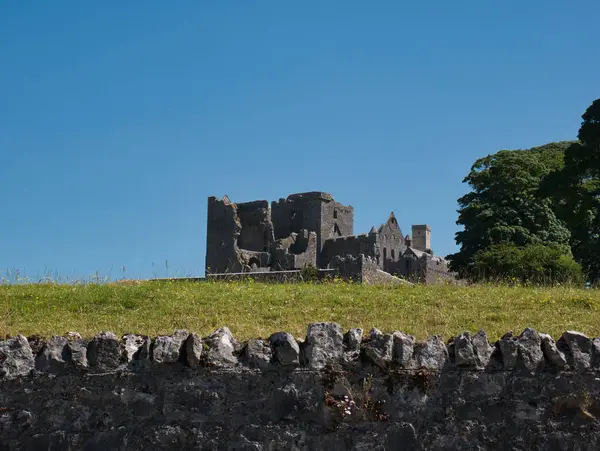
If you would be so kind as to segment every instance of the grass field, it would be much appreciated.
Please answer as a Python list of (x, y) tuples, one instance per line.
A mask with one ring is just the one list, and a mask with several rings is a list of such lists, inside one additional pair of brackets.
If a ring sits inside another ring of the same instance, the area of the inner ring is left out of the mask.
[(89, 337), (103, 330), (110, 330), (119, 335), (128, 332), (149, 335), (169, 334), (181, 327), (204, 336), (221, 326), (228, 326), (237, 338), (266, 337), (277, 331), (289, 331), (297, 337), (305, 337), (307, 323), (318, 321), (338, 321), (345, 330), (352, 327), (362, 327), (367, 333), (373, 326), (387, 332), (399, 330), (415, 335), (419, 340), (436, 333), (446, 339), (466, 330), (475, 332), (483, 328), (494, 341), (510, 329), (518, 333), (529, 326), (557, 337), (565, 330), (577, 330), (592, 336), (600, 336), (600, 290), (566, 288), (531, 288), (500, 286), (406, 286), (400, 287), (366, 286), (342, 283), (318, 284), (264, 284), (249, 282), (216, 283), (212, 282), (132, 282), (124, 283), (69, 285), (65, 284), (34, 284), (0, 285), (0, 332), (3, 336), (16, 334), (49, 336), (74, 331)]

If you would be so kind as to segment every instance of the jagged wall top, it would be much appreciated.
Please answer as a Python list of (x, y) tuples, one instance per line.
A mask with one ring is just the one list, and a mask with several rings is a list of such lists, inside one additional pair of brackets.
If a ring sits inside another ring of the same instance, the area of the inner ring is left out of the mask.
[(63, 336), (53, 336), (48, 340), (28, 339), (21, 335), (0, 342), (0, 377), (11, 378), (25, 376), (32, 372), (61, 373), (73, 371), (96, 372), (131, 370), (137, 368), (152, 368), (153, 364), (183, 364), (192, 368), (205, 367), (248, 367), (258, 369), (277, 367), (292, 371), (302, 367), (311, 370), (322, 370), (330, 367), (354, 371), (366, 366), (372, 371), (390, 370), (409, 371), (424, 369), (431, 371), (454, 371), (458, 370), (487, 371), (525, 371), (530, 373), (547, 370), (600, 371), (600, 338), (592, 339), (578, 332), (566, 331), (557, 342), (547, 335), (527, 327), (519, 337), (508, 333), (492, 345), (483, 330), (474, 335), (465, 332), (445, 343), (439, 336), (432, 336), (424, 342), (416, 342), (413, 336), (396, 331), (388, 335), (374, 328), (365, 338), (362, 329), (351, 329), (344, 335), (339, 323), (310, 323), (305, 340), (298, 340), (288, 332), (273, 333), (268, 339), (252, 339), (240, 344), (227, 327), (221, 328), (204, 338), (184, 330), (179, 330), (170, 336), (148, 337), (128, 333), (119, 339), (113, 332), (102, 332), (88, 341), (75, 332)]
[(333, 196), (329, 193), (316, 191), (308, 192), (298, 193), (292, 194), (287, 197), (287, 200), (293, 201), (298, 200), (321, 200), (329, 202), (334, 200)]

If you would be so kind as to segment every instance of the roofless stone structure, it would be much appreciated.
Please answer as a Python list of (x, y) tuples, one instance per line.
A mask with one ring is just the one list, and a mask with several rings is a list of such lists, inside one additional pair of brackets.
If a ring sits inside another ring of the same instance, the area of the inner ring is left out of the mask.
[(221, 199), (208, 197), (208, 206), (206, 269), (207, 276), (236, 273), (258, 273), (297, 270), (310, 266), (323, 270), (332, 270), (339, 274), (359, 281), (375, 283), (394, 280), (396, 275), (408, 280), (429, 283), (454, 279), (454, 274), (449, 272), (446, 260), (433, 255), (431, 247), (431, 227), (426, 224), (412, 226), (412, 236), (404, 235), (393, 212), (379, 228), (374, 227), (367, 233), (355, 235), (353, 230), (354, 218), (354, 209), (336, 201), (331, 194), (323, 192), (308, 192), (293, 194), (270, 203), (264, 200), (241, 203), (234, 203), (226, 196)]

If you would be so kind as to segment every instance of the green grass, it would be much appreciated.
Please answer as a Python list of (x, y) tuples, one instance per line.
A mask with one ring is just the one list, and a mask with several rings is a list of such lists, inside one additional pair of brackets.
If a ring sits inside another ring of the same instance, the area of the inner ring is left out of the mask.
[(2, 336), (16, 334), (49, 336), (74, 331), (89, 337), (103, 330), (110, 330), (117, 334), (134, 333), (150, 335), (171, 334), (175, 329), (182, 328), (205, 335), (222, 326), (228, 326), (237, 338), (266, 337), (277, 331), (285, 331), (304, 338), (308, 323), (316, 321), (338, 321), (345, 330), (354, 327), (361, 327), (367, 332), (374, 326), (385, 332), (399, 330), (415, 335), (419, 340), (436, 333), (446, 339), (466, 330), (477, 332), (482, 327), (494, 341), (510, 329), (519, 334), (525, 327), (532, 327), (557, 337), (565, 330), (577, 330), (592, 336), (600, 335), (600, 290), (567, 288), (531, 288), (500, 286), (405, 286), (401, 287), (367, 286), (341, 283), (321, 284), (264, 284), (248, 282), (217, 283), (213, 282), (144, 282), (138, 283), (88, 284), (83, 285), (39, 284), (0, 285), (0, 332)]

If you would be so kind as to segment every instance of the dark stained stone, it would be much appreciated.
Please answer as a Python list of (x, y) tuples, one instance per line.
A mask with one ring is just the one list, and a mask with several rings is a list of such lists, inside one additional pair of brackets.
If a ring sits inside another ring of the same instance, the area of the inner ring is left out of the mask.
[(120, 343), (115, 334), (111, 332), (101, 332), (94, 337), (88, 345), (87, 356), (88, 362), (90, 367), (100, 371), (108, 371), (116, 369), (121, 363), (121, 352)]
[(269, 366), (273, 355), (271, 347), (268, 341), (260, 339), (250, 339), (246, 344), (244, 351), (245, 357), (250, 367), (264, 369)]
[(292, 335), (286, 332), (277, 332), (270, 336), (269, 341), (273, 350), (274, 361), (282, 366), (294, 366), (299, 364), (300, 350), (298, 344)]

